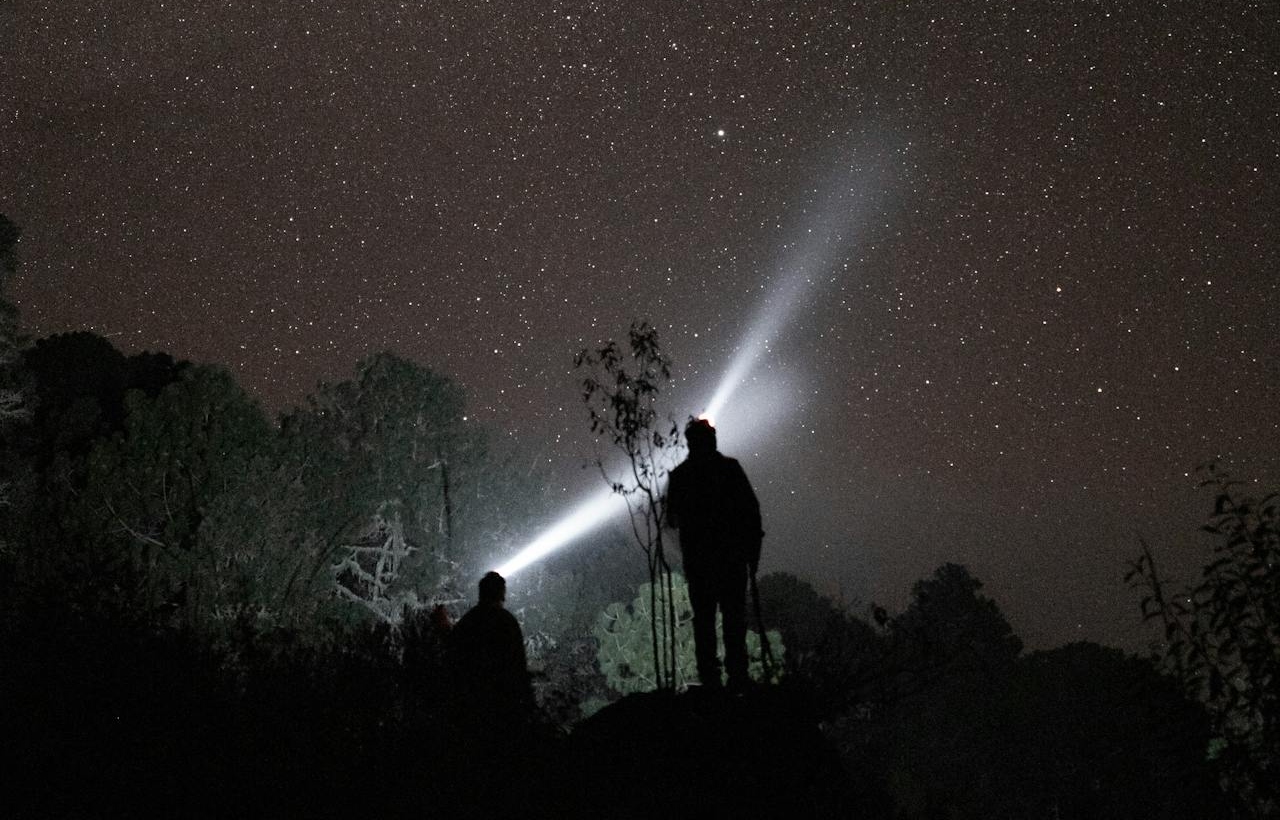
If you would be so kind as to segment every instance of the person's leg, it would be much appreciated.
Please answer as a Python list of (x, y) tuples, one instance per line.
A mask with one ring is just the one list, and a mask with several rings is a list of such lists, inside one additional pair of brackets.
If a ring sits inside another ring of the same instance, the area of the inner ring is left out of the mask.
[(747, 650), (746, 645), (746, 607), (747, 579), (745, 566), (726, 568), (719, 584), (719, 602), (723, 619), (723, 635), (725, 647), (725, 666), (730, 686), (744, 686), (749, 683)]
[(691, 574), (688, 580), (691, 604), (693, 611), (693, 623), (695, 643), (695, 655), (699, 679), (704, 686), (718, 687), (722, 684), (720, 664), (718, 654), (716, 627), (716, 608), (717, 604), (716, 587), (712, 580)]

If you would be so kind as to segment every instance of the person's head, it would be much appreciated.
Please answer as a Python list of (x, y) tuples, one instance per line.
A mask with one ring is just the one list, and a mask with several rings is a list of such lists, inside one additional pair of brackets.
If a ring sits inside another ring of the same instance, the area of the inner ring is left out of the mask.
[(496, 572), (490, 571), (483, 576), (479, 583), (479, 599), (480, 603), (499, 604), (504, 603), (506, 586), (505, 579)]
[(716, 451), (716, 431), (708, 419), (692, 419), (685, 428), (685, 437), (691, 454), (699, 454), (712, 452)]

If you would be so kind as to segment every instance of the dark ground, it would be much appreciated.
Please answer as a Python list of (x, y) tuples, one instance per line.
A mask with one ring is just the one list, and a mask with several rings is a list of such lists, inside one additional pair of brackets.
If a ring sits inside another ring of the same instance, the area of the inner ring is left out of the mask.
[(557, 818), (842, 816), (838, 757), (795, 701), (778, 690), (759, 690), (738, 697), (695, 690), (682, 694), (651, 693), (626, 697), (579, 724), (570, 735), (538, 722), (518, 730), (466, 721), (440, 705), (449, 701), (428, 690), (409, 698), (396, 670), (371, 664), (368, 655), (339, 656), (298, 665), (259, 663), (260, 672), (233, 680), (219, 665), (226, 660), (202, 655), (185, 642), (129, 641), (106, 629), (49, 642), (48, 637), (8, 647), (0, 721), (5, 740), (2, 786), (6, 817), (183, 817), (187, 818), (508, 816)]

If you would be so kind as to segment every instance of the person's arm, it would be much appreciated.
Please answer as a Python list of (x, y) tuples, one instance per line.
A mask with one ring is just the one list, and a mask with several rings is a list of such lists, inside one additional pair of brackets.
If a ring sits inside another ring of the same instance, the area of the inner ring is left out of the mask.
[(510, 616), (509, 625), (509, 636), (511, 672), (514, 676), (512, 683), (518, 696), (532, 705), (533, 700), (532, 677), (529, 672), (526, 652), (522, 630), (517, 619), (508, 612)]
[(747, 557), (752, 575), (756, 572), (762, 548), (763, 535), (762, 520), (759, 503), (750, 482), (740, 464), (736, 460), (733, 462), (735, 491), (738, 501), (743, 536), (746, 541)]
[(680, 506), (683, 490), (683, 483), (678, 472), (673, 471), (670, 475), (666, 492), (662, 499), (662, 526), (672, 529), (679, 529), (680, 523)]

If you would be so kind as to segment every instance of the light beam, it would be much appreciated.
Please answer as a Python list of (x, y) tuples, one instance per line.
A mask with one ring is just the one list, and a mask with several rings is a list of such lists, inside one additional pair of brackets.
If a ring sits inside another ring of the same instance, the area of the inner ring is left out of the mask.
[(626, 510), (626, 501), (609, 488), (594, 495), (535, 539), (495, 571), (506, 578), (555, 551), (570, 542), (586, 534), (616, 515)]
[[(809, 301), (807, 297), (823, 284), (835, 281), (830, 270), (841, 251), (848, 248), (853, 233), (861, 227), (869, 208), (867, 193), (880, 187), (875, 171), (847, 163), (835, 176), (824, 200), (816, 204), (817, 214), (809, 223), (793, 253), (780, 267), (782, 273), (779, 283), (764, 302), (700, 417), (720, 418), (732, 397), (750, 376), (760, 358), (768, 352), (799, 306)], [(529, 544), (495, 571), (507, 578), (627, 510), (625, 499), (609, 490), (605, 490), (588, 500)], [(758, 414), (751, 420), (760, 421)]]
[(867, 193), (880, 187), (877, 171), (850, 164), (836, 173), (822, 201), (816, 204), (816, 215), (806, 227), (793, 251), (780, 266), (781, 274), (777, 285), (760, 308), (756, 318), (745, 335), (702, 415), (719, 418), (735, 392), (747, 379), (762, 356), (770, 350), (799, 307), (812, 301), (812, 295), (824, 285), (836, 281), (831, 270), (852, 242), (853, 235), (862, 229), (868, 215), (870, 203)]

